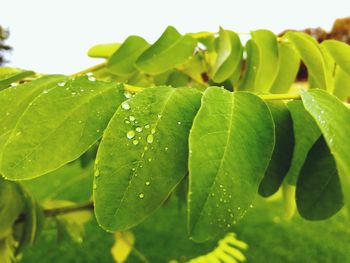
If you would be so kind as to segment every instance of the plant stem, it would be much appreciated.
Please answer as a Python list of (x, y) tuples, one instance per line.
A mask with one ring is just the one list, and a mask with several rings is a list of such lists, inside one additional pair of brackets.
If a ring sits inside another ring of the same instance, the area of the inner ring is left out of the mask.
[(268, 94), (264, 95), (260, 95), (258, 96), (264, 100), (297, 100), (301, 99), (300, 95), (298, 94)]
[[(47, 217), (53, 217), (69, 213), (71, 213), (84, 210), (92, 210), (94, 209), (94, 205), (93, 202), (90, 201), (90, 202), (62, 207), (55, 208), (51, 209), (44, 209), (43, 212), (44, 216)], [(15, 223), (16, 224), (18, 224), (23, 222), (27, 219), (26, 218), (25, 214), (21, 214), (17, 219)]]
[(90, 72), (93, 72), (105, 67), (107, 64), (107, 62), (106, 61), (101, 63), (88, 68), (73, 74), (70, 76), (76, 76), (83, 75)]

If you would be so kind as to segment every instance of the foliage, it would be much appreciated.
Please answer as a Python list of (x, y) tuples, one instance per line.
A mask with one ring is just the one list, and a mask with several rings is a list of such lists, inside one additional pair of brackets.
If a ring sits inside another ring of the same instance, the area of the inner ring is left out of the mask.
[[(63, 185), (79, 184), (87, 179), (87, 195), (83, 202), (93, 196), (96, 219), (103, 229), (113, 232), (125, 231), (141, 223), (176, 192), (181, 200), (187, 204), (188, 232), (192, 240), (199, 242), (217, 238), (230, 231), (241, 218), (251, 209), (258, 193), (266, 198), (277, 192), (284, 185), (296, 185), (296, 205), (301, 216), (309, 220), (327, 219), (337, 213), (342, 207), (350, 205), (349, 187), (350, 169), (349, 163), (350, 141), (347, 136), (350, 132), (350, 111), (344, 102), (350, 95), (346, 81), (350, 76), (347, 57), (350, 53), (350, 46), (330, 40), (320, 44), (304, 33), (290, 32), (279, 38), (267, 30), (254, 30), (244, 49), (239, 37), (235, 32), (221, 28), (218, 33), (203, 32), (181, 35), (174, 27), (168, 27), (156, 42), (151, 45), (139, 36), (130, 36), (123, 43), (97, 45), (89, 51), (90, 56), (107, 58), (106, 62), (72, 76), (52, 75), (39, 76), (30, 71), (5, 68), (0, 69), (0, 122), (0, 171), (3, 178), (0, 185), (0, 194), (9, 191), (0, 207), (2, 254), (10, 260), (21, 253), (23, 248), (35, 241), (43, 225), (55, 224), (58, 231), (68, 233), (76, 242), (82, 240), (82, 227), (86, 221), (75, 209), (91, 209), (91, 205), (76, 205), (71, 198), (49, 196)], [(310, 82), (301, 89), (292, 87), (301, 60), (306, 64)], [(294, 192), (288, 192), (286, 199), (287, 214), (293, 214)], [(47, 194), (35, 193), (43, 184)], [(56, 177), (63, 171), (71, 171), (72, 175)], [(30, 75), (34, 75), (33, 80), (24, 79)], [(91, 184), (94, 165), (94, 180)]]

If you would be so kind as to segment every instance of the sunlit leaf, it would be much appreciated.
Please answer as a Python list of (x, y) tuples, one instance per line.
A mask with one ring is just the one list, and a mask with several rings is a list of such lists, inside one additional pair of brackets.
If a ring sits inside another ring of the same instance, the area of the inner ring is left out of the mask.
[(0, 91), (6, 88), (12, 83), (18, 81), (27, 77), (35, 74), (35, 72), (27, 70), (18, 69), (16, 68), (4, 67), (0, 67)]
[(322, 46), (324, 46), (328, 51), (331, 55), (337, 64), (349, 75), (350, 75), (350, 46), (347, 44), (339, 41), (333, 40), (327, 40), (323, 42), (322, 41)]
[(88, 55), (89, 57), (102, 58), (108, 58), (120, 48), (121, 44), (117, 43), (109, 43), (107, 44), (99, 44), (95, 45), (88, 50)]
[(213, 237), (221, 232), (226, 231), (239, 219), (246, 213), (257, 195), (258, 188), (270, 160), (274, 145), (274, 130), (273, 121), (269, 110), (265, 103), (257, 96), (246, 92), (231, 92), (215, 87), (210, 87), (204, 93), (201, 107), (195, 119), (190, 135), (189, 143), (190, 147), (189, 170), (190, 183), (188, 200), (189, 212), (189, 232), (192, 238), (197, 241), (204, 241)]
[(115, 242), (111, 250), (112, 255), (116, 263), (121, 263), (125, 262), (133, 248), (135, 242), (135, 238), (132, 232), (126, 231), (128, 232), (117, 232), (114, 234), (115, 240)]
[[(177, 88), (159, 87), (146, 89), (121, 105), (109, 124), (102, 139), (96, 159), (94, 196), (96, 217), (100, 225), (104, 228), (111, 231), (116, 230), (123, 231), (141, 222), (155, 210), (159, 207), (185, 175), (187, 170), (188, 135), (194, 116), (199, 108), (201, 93), (191, 88)], [(111, 151), (112, 148), (117, 150)]]

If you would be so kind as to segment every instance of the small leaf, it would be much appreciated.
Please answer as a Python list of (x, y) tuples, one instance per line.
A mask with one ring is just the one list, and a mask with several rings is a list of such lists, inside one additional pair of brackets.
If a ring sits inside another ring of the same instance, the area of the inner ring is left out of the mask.
[(339, 41), (333, 40), (327, 40), (323, 42), (322, 41), (322, 46), (324, 46), (328, 51), (331, 55), (337, 64), (349, 75), (350, 75), (350, 46), (347, 44)]
[(350, 112), (342, 102), (332, 95), (322, 90), (311, 90), (309, 91), (304, 91), (301, 95), (305, 108), (315, 120), (321, 131), (329, 148), (331, 153), (334, 157), (339, 175), (346, 206), (350, 206), (350, 142), (349, 138), (350, 130)]
[(23, 210), (23, 201), (21, 193), (17, 184), (13, 182), (7, 181), (0, 177), (0, 235), (0, 240), (12, 233), (11, 229), (15, 221)]
[(165, 72), (173, 68), (186, 62), (193, 54), (195, 48), (197, 44), (197, 41), (189, 35), (181, 36), (179, 32), (173, 27), (169, 26), (164, 32), (158, 40), (150, 47), (138, 58), (136, 62), (136, 66), (143, 72), (155, 75)]
[(100, 58), (108, 58), (120, 48), (121, 44), (117, 43), (109, 43), (107, 44), (99, 44), (95, 45), (88, 50), (88, 55), (89, 57)]
[(12, 83), (18, 81), (27, 77), (35, 74), (35, 72), (31, 71), (14, 68), (6, 67), (0, 67), (0, 91), (6, 88)]
[(335, 76), (335, 88), (333, 94), (337, 97), (342, 101), (349, 102), (350, 98), (350, 75), (347, 74), (343, 69), (338, 66), (336, 67)]
[(54, 170), (71, 161), (77, 158), (83, 153), (101, 137), (102, 133), (117, 107), (125, 98), (123, 94), (124, 91), (121, 85), (96, 81), (90, 81), (87, 77), (83, 76), (65, 83), (63, 88), (57, 84), (49, 86), (34, 100), (21, 117), (6, 143), (4, 147), (1, 165), (1, 171), (4, 176), (13, 180), (20, 180), (34, 178)]
[(231, 76), (241, 64), (243, 52), (243, 48), (239, 36), (235, 32), (227, 30), (220, 28), (219, 36), (218, 40), (217, 49), (217, 56), (215, 64), (213, 68), (210, 73), (214, 82), (220, 83), (223, 82)]
[(301, 170), (297, 183), (296, 198), (298, 210), (301, 216), (309, 220), (321, 220), (329, 218), (338, 212), (343, 206), (343, 195), (342, 193), (335, 161), (325, 142), (323, 137), (320, 138), (311, 149)]
[(119, 76), (124, 76), (129, 77), (137, 71), (134, 65), (137, 59), (150, 45), (142, 38), (137, 36), (129, 36), (115, 53), (109, 58), (107, 66), (108, 70), (112, 73)]
[(293, 122), (294, 142), (294, 147), (292, 161), (290, 167), (286, 176), (286, 182), (289, 184), (295, 185), (301, 169), (309, 151), (314, 144), (320, 136), (321, 132), (313, 119), (309, 113), (305, 109), (301, 101), (291, 101), (286, 104), (291, 114)]
[(251, 33), (252, 39), (255, 43), (259, 51), (259, 62), (256, 74), (255, 85), (255, 91), (265, 92), (269, 91), (276, 77), (278, 71), (279, 59), (279, 51), (278, 47), (277, 38), (275, 34), (268, 30), (256, 30)]
[(245, 214), (257, 195), (259, 185), (270, 160), (274, 145), (274, 130), (272, 118), (269, 110), (265, 103), (258, 96), (245, 92), (230, 92), (221, 88), (211, 87), (204, 92), (202, 100), (202, 105), (195, 119), (190, 135), (189, 143), (190, 147), (189, 172), (190, 183), (188, 200), (189, 214), (189, 232), (192, 238), (197, 241), (205, 241), (228, 229)]
[(251, 91), (255, 91), (255, 82), (257, 74), (257, 69), (259, 65), (260, 61), (260, 56), (258, 47), (256, 43), (251, 39), (249, 40), (248, 40), (245, 47), (247, 56), (244, 74), (240, 82), (239, 81), (238, 89), (240, 90)]
[(201, 92), (188, 88), (180, 88), (158, 87), (146, 89), (131, 99), (125, 102), (117, 111), (110, 122), (104, 134), (97, 154), (95, 172), (94, 193), (95, 211), (98, 222), (104, 229), (112, 231), (123, 231), (132, 227), (141, 222), (160, 206), (186, 174), (187, 168), (188, 136), (192, 121), (200, 105)]
[(284, 37), (289, 40), (293, 43), (301, 58), (307, 67), (309, 80), (310, 88), (315, 88), (324, 89), (329, 91), (333, 91), (332, 75), (333, 71), (327, 66), (327, 62), (321, 50), (317, 41), (310, 36), (305, 33), (299, 32), (288, 32)]
[(282, 93), (288, 93), (291, 86), (295, 80), (300, 66), (300, 57), (293, 48), (290, 43), (281, 42), (277, 45), (279, 45), (279, 61), (278, 72), (270, 90), (271, 93), (281, 94)]
[(132, 232), (126, 231), (128, 232), (116, 232), (114, 235), (115, 239), (115, 243), (111, 249), (111, 253), (116, 263), (122, 263), (126, 261), (133, 248), (135, 242), (135, 238)]
[(269, 164), (264, 177), (260, 184), (259, 188), (259, 192), (262, 196), (266, 197), (276, 193), (281, 185), (283, 180), (287, 173), (291, 163), (292, 156), (294, 144), (293, 133), (293, 124), (290, 113), (284, 102), (280, 101), (281, 102), (266, 102), (271, 112), (274, 121), (275, 127), (275, 145), (272, 157)]

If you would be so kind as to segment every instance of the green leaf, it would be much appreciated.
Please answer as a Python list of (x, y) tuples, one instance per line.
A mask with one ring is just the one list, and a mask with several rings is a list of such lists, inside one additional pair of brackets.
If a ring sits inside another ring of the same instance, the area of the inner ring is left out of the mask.
[(105, 132), (98, 150), (96, 161), (94, 195), (96, 217), (99, 223), (104, 229), (112, 231), (122, 231), (134, 226), (142, 221), (159, 207), (185, 175), (187, 170), (188, 134), (192, 125), (192, 121), (200, 105), (201, 92), (188, 88), (177, 88), (159, 87), (146, 89), (121, 105), (109, 124)]
[(107, 44), (99, 44), (95, 45), (88, 50), (88, 55), (89, 57), (100, 58), (108, 58), (120, 48), (121, 44), (117, 43), (109, 43)]
[(333, 40), (327, 40), (323, 42), (322, 41), (322, 46), (324, 46), (328, 51), (331, 55), (337, 64), (349, 75), (350, 75), (350, 46), (347, 44), (339, 41)]
[(35, 178), (58, 168), (70, 161), (74, 160), (82, 154), (102, 136), (102, 133), (117, 107), (125, 98), (123, 94), (123, 86), (112, 83), (108, 83), (96, 81), (90, 77), (83, 76), (69, 81), (62, 87), (55, 84), (53, 88), (49, 86), (34, 100), (21, 117), (6, 143), (4, 147), (1, 165), (1, 171), (4, 176), (13, 180), (19, 180)]
[(251, 33), (252, 37), (252, 41), (254, 41), (258, 49), (259, 55), (258, 67), (257, 69), (255, 83), (255, 90), (262, 92), (268, 92), (270, 89), (274, 81), (278, 71), (279, 59), (279, 50), (276, 35), (268, 30), (256, 30)]
[(323, 137), (320, 138), (311, 149), (302, 168), (297, 182), (296, 195), (296, 201), (299, 213), (303, 217), (309, 220), (321, 220), (329, 218), (338, 212), (343, 206), (343, 195), (342, 193), (335, 161), (325, 142)]
[(51, 76), (46, 76), (31, 82), (12, 87), (0, 92), (0, 128), (0, 154), (4, 145), (15, 126), (18, 120), (32, 101), (45, 90), (54, 87), (59, 83), (68, 78), (63, 76), (57, 75), (49, 75)]
[(204, 92), (202, 100), (202, 105), (194, 121), (189, 140), (190, 153), (189, 164), (189, 177), (190, 181), (188, 201), (189, 213), (189, 232), (192, 238), (197, 241), (205, 241), (227, 230), (239, 219), (244, 215), (256, 197), (259, 185), (270, 160), (274, 145), (274, 129), (272, 117), (266, 104), (258, 96), (245, 92), (230, 92), (221, 88), (211, 87)]
[(15, 252), (16, 246), (17, 243), (12, 234), (10, 234), (8, 235), (2, 239), (0, 239), (0, 262), (3, 263), (11, 263), (16, 262)]
[(327, 66), (327, 62), (321, 50), (317, 41), (313, 38), (305, 33), (299, 32), (290, 32), (285, 35), (287, 39), (293, 43), (296, 49), (307, 68), (310, 88), (315, 88), (324, 89), (329, 91), (333, 91), (332, 75), (333, 71)]
[(337, 65), (335, 72), (335, 88), (333, 94), (343, 101), (348, 101), (350, 98), (350, 75), (347, 74), (343, 69), (338, 66)]
[(20, 80), (24, 78), (35, 74), (35, 72), (31, 71), (14, 68), (6, 67), (0, 67), (0, 91), (6, 88), (12, 83)]
[(224, 81), (230, 77), (236, 70), (240, 65), (242, 60), (243, 52), (243, 48), (239, 36), (235, 32), (227, 30), (220, 28), (219, 36), (218, 40), (217, 49), (217, 56), (215, 64), (210, 73), (211, 77), (212, 77), (213, 81), (220, 83)]
[(129, 77), (137, 71), (135, 67), (135, 63), (137, 59), (150, 45), (142, 38), (137, 36), (129, 36), (115, 53), (109, 58), (107, 66), (108, 70), (112, 73), (119, 76), (124, 76)]
[(12, 226), (19, 215), (22, 211), (23, 207), (23, 201), (22, 196), (17, 184), (13, 182), (7, 181), (0, 177), (0, 235), (0, 240), (10, 234)]
[(301, 101), (288, 101), (287, 105), (292, 117), (293, 123), (294, 141), (294, 145), (292, 161), (290, 167), (286, 176), (286, 182), (289, 184), (295, 185), (301, 169), (303, 165), (309, 151), (314, 144), (320, 136), (321, 132), (317, 125), (309, 113), (305, 109)]
[(189, 35), (182, 36), (174, 27), (169, 26), (164, 32), (158, 40), (150, 47), (138, 58), (136, 62), (136, 66), (143, 72), (156, 75), (162, 73), (171, 69), (186, 62), (193, 54), (195, 48), (197, 44), (197, 41)]
[(265, 197), (269, 196), (277, 192), (281, 185), (283, 180), (287, 173), (290, 166), (292, 157), (294, 144), (293, 133), (293, 124), (290, 113), (288, 109), (283, 101), (278, 101), (274, 102), (266, 102), (271, 112), (274, 121), (275, 127), (275, 145), (272, 157), (264, 177), (260, 184), (259, 189), (259, 194)]
[(332, 95), (322, 90), (311, 90), (309, 91), (305, 91), (301, 94), (304, 105), (306, 109), (314, 119), (318, 125), (332, 154), (334, 157), (339, 175), (344, 196), (345, 203), (348, 207), (350, 204), (350, 144), (349, 136), (350, 132), (350, 112), (342, 102)]
[(259, 65), (260, 57), (259, 50), (257, 44), (251, 39), (247, 41), (246, 46), (246, 51), (247, 57), (246, 62), (245, 71), (241, 80), (239, 83), (238, 88), (240, 90), (251, 91), (255, 91), (255, 81), (257, 74), (257, 69)]
[(300, 66), (300, 58), (298, 54), (293, 48), (290, 43), (280, 42), (279, 45), (279, 61), (278, 72), (270, 90), (271, 93), (281, 94), (282, 93), (288, 93), (291, 86), (295, 80)]

